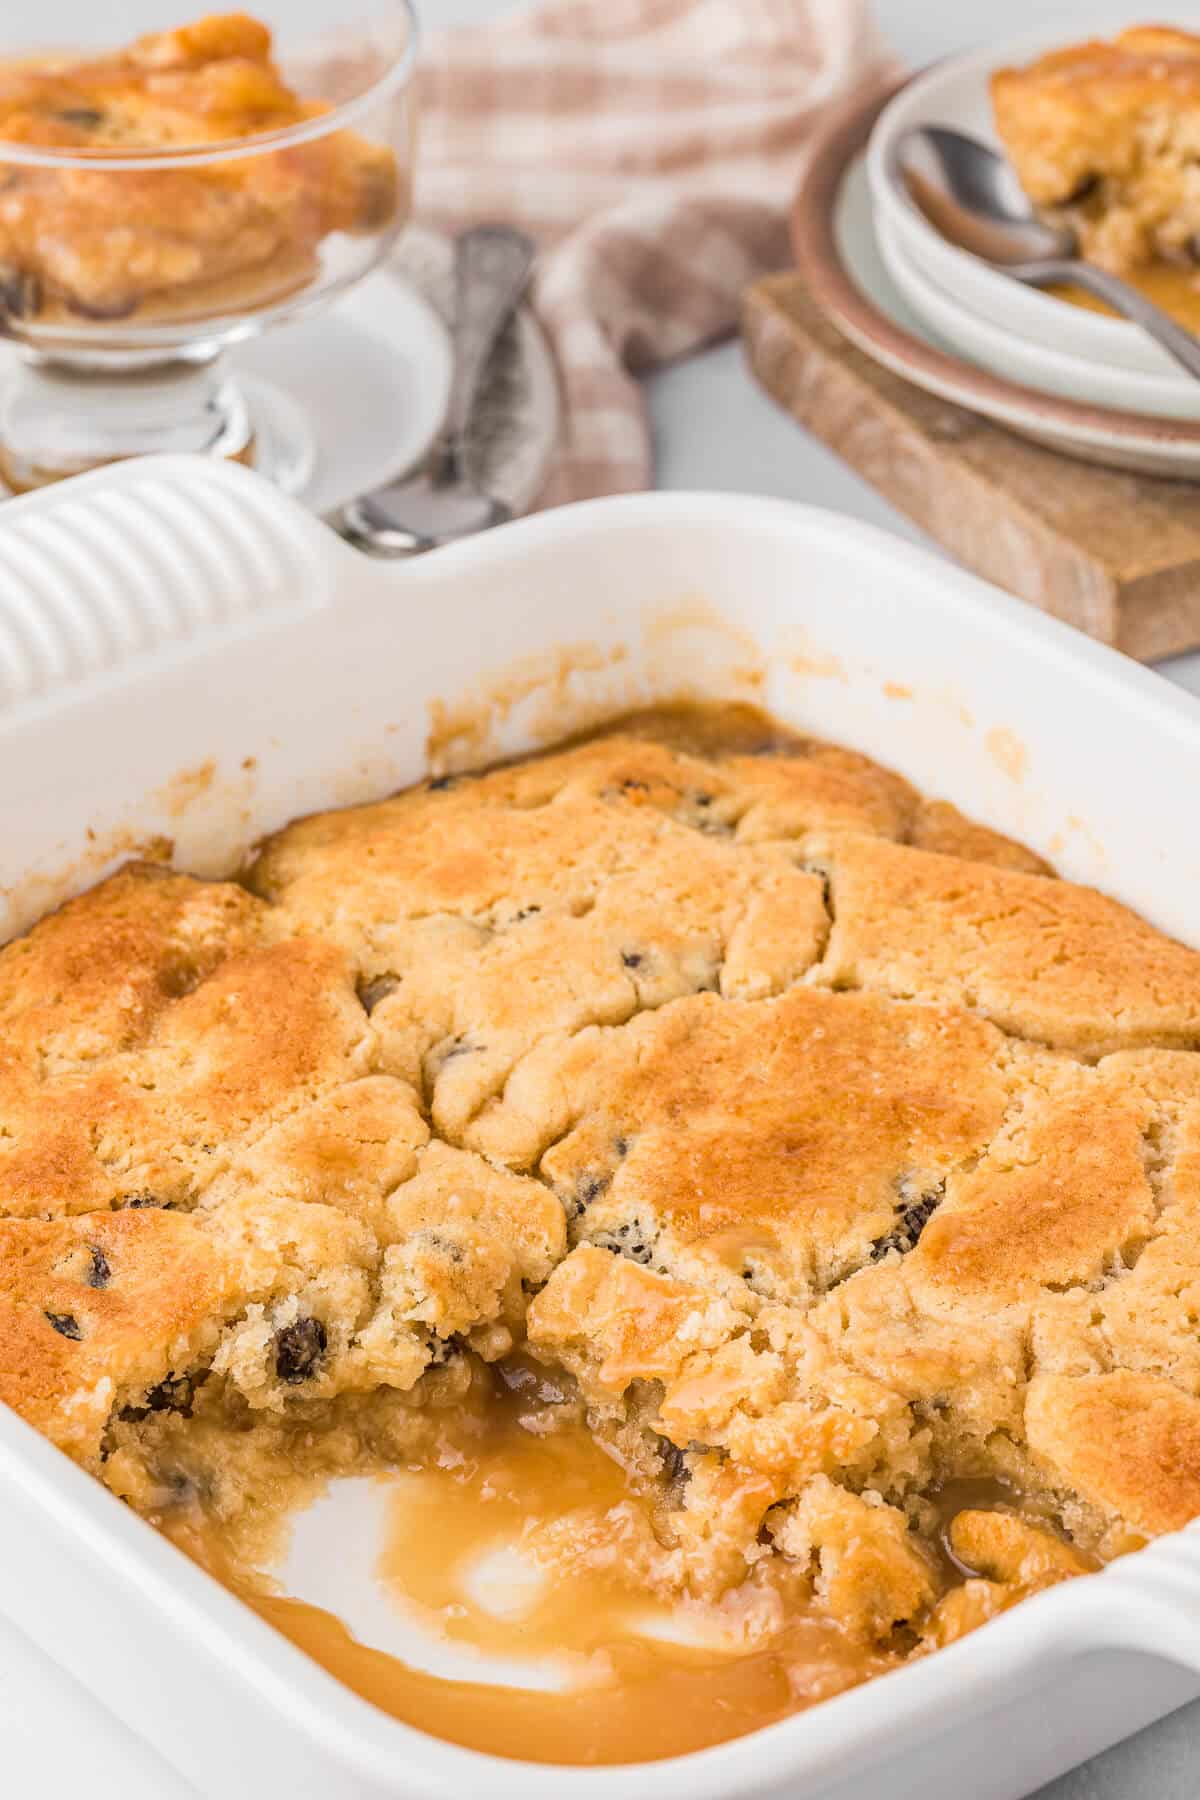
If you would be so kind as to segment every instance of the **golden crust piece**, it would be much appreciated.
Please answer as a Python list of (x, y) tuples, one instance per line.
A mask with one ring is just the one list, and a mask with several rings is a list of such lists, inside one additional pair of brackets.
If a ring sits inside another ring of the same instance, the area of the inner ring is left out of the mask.
[(915, 848), (964, 860), (1046, 876), (1052, 876), (1054, 871), (1046, 861), (1025, 846), (968, 818), (947, 802), (925, 800), (921, 804), (906, 840)]
[(292, 927), (337, 939), (360, 970), (392, 1069), (424, 1084), (438, 1130), (458, 1137), (542, 1038), (625, 1021), (640, 1011), (710, 988), (736, 1000), (776, 993), (796, 982), (821, 954), (828, 925), (821, 877), (799, 866), (799, 852), (786, 843), (737, 844), (718, 786), (719, 771), (650, 745), (613, 740), (450, 786), (412, 791), (386, 803), (300, 822), (268, 844), (254, 872), (254, 883)]
[(1049, 53), (1027, 67), (999, 69), (992, 77), (991, 90), (998, 133), (1027, 193), (1039, 206), (1065, 210), (1087, 257), (1121, 273), (1156, 259), (1194, 261), (1194, 242), (1200, 229), (1200, 189), (1194, 175), (1200, 144), (1200, 36), (1170, 27), (1150, 26), (1126, 30), (1110, 41), (1092, 40)]
[(210, 975), (228, 957), (247, 952), (261, 941), (265, 907), (233, 883), (204, 883), (151, 864), (130, 864), (88, 894), (68, 903), (0, 951), (0, 1042), (45, 1073), (57, 1074), (142, 1045), (165, 1010)]
[(1200, 1513), (1200, 1399), (1180, 1391), (1167, 1381), (1117, 1368), (1108, 1374), (1077, 1377), (1040, 1374), (1031, 1382), (1027, 1402), (1028, 1444), (1054, 1486), (1077, 1495), (1127, 1532), (1149, 1537), (1181, 1527)]
[(316, 118), (326, 109), (291, 92), (272, 61), (267, 27), (242, 14), (207, 17), (190, 26), (140, 39), (127, 50), (92, 62), (25, 62), (0, 72), (0, 139), (41, 148), (98, 154), (94, 170), (7, 166), (0, 198), (0, 267), (9, 308), (31, 318), (50, 305), (100, 319), (123, 317), (149, 298), (186, 299), (233, 277), (256, 279), (261, 297), (248, 287), (231, 302), (243, 308), (292, 288), (313, 272), (316, 247), (329, 232), (378, 230), (397, 208), (397, 172), (393, 154), (348, 132), (336, 132), (287, 149), (227, 162), (145, 170), (103, 168), (103, 152), (171, 149), (241, 140)]
[(0, 1144), (0, 1193), (10, 1215), (49, 1216), (150, 1199), (160, 1204), (189, 1204), (223, 1168), (233, 1145), (254, 1138), (324, 1092), (369, 1071), (374, 1041), (344, 961), (336, 951), (311, 940), (295, 939), (229, 958), (195, 989), (167, 1007), (146, 1043), (39, 1081), (24, 1055), (4, 1044), (0, 1050), (0, 1101), (7, 1130)]
[(731, 1007), (714, 996), (698, 996), (639, 1018), (619, 1032), (581, 1032), (568, 1047), (547, 1042), (510, 1078), (503, 1100), (483, 1112), (469, 1134), (480, 1150), (520, 1166), (538, 1162), (588, 1240), (689, 1273), (703, 1266), (708, 1280), (791, 1300), (821, 1291), (869, 1259), (907, 1210), (938, 1189), (954, 1166), (980, 1153), (1004, 1118), (1007, 1048), (1001, 1036), (979, 1020), (926, 1007), (898, 1007), (874, 995), (837, 995), (801, 986), (773, 1001)]
[(268, 1193), (280, 1199), (336, 1207), (357, 1219), (377, 1235), (386, 1237), (391, 1195), (415, 1174), (430, 1133), (410, 1086), (386, 1075), (363, 1075), (331, 1087), (229, 1155), (225, 1169), (202, 1190), (200, 1206), (215, 1208), (245, 1192)]
[(815, 1592), (830, 1613), (856, 1636), (872, 1641), (886, 1640), (895, 1628), (923, 1615), (938, 1593), (932, 1554), (920, 1546), (903, 1513), (890, 1506), (872, 1503), (823, 1477), (817, 1477), (774, 1527), (773, 1538), (784, 1555), (801, 1562), (815, 1562)]
[[(98, 1461), (102, 1436), (122, 1390), (143, 1399), (169, 1371), (174, 1347), (179, 1344), (182, 1368), (194, 1366), (192, 1342), (208, 1334), (224, 1300), (225, 1273), (192, 1220), (181, 1215), (141, 1210), (54, 1222), (0, 1221), (0, 1395), (30, 1421), (82, 1460)], [(120, 1281), (111, 1284), (112, 1269), (120, 1271)]]
[[(818, 1476), (865, 1480), (886, 1469), (887, 1481), (901, 1485), (929, 1471), (908, 1404), (899, 1394), (825, 1355), (786, 1315), (754, 1314), (691, 1283), (662, 1275), (585, 1244), (563, 1260), (528, 1311), (530, 1348), (570, 1370), (597, 1411), (611, 1414), (629, 1391), (649, 1383), (658, 1396), (653, 1428), (681, 1449), (702, 1446), (729, 1456), (740, 1470), (769, 1482), (772, 1499), (803, 1488)], [(749, 1552), (762, 1513), (742, 1549)]]
[(1091, 1055), (1144, 1044), (1190, 1048), (1200, 1046), (1200, 955), (1158, 932), (1128, 909), (1090, 889), (848, 834), (809, 845), (808, 856), (829, 872), (835, 920), (819, 978), (835, 988), (869, 988), (902, 999), (950, 1005), (980, 1013), (1012, 1035)]
[(1093, 1286), (1134, 1261), (1154, 1230), (1160, 1208), (1147, 1169), (1148, 1108), (1134, 1096), (1107, 1088), (1073, 1070), (1052, 1070), (1020, 1095), (1020, 1104), (974, 1167), (950, 1177), (941, 1203), (909, 1260), (911, 1280), (944, 1291), (959, 1303), (977, 1301), (990, 1308), (1018, 1303), (1037, 1290)]
[(282, 1209), (264, 1200), (252, 1223), (228, 1216), (197, 1218), (153, 1208), (80, 1216), (56, 1222), (0, 1220), (0, 1396), (82, 1461), (98, 1466), (107, 1427), (124, 1408), (190, 1410), (193, 1375), (218, 1357), (223, 1331), (249, 1307), (301, 1295), (316, 1275), (334, 1270), (360, 1284), (368, 1245), (350, 1223), (322, 1209)]
[(950, 1548), (959, 1564), (982, 1571), (942, 1596), (925, 1621), (921, 1636), (924, 1649), (942, 1648), (1034, 1592), (1090, 1570), (1094, 1564), (1052, 1532), (1006, 1510), (962, 1510), (953, 1517), (948, 1532)]
[[(108, 1426), (131, 1411), (189, 1411), (198, 1385), (215, 1374), (252, 1407), (279, 1412), (294, 1398), (308, 1401), (385, 1386), (411, 1388), (452, 1334), (521, 1321), (523, 1284), (544, 1281), (563, 1249), (562, 1211), (540, 1185), (494, 1170), (465, 1153), (434, 1144), (394, 1193), (378, 1235), (349, 1213), (320, 1201), (276, 1198), (268, 1188), (234, 1183), (191, 1214), (151, 1206), (55, 1220), (0, 1220), (0, 1396), (81, 1460), (99, 1467)], [(500, 1343), (479, 1348), (501, 1355), (514, 1341), (510, 1330)]]

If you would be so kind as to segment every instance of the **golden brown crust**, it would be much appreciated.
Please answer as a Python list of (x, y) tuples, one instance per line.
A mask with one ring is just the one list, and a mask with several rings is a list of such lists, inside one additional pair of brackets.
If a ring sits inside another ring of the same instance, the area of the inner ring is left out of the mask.
[(927, 1649), (942, 1648), (1034, 1592), (1090, 1570), (1094, 1564), (1049, 1530), (1000, 1508), (993, 1510), (961, 1510), (952, 1518), (948, 1534), (950, 1548), (959, 1564), (982, 1572), (947, 1592), (930, 1611), (921, 1631), (922, 1646)]
[(517, 1063), (547, 1035), (624, 1022), (640, 1011), (711, 987), (734, 999), (774, 993), (793, 984), (820, 955), (827, 928), (821, 878), (800, 866), (800, 852), (787, 843), (737, 844), (718, 770), (647, 744), (611, 739), (551, 758), (440, 787), (413, 790), (379, 805), (303, 821), (272, 840), (255, 867), (253, 881), (291, 927), (337, 938), (366, 983), (380, 986), (372, 1020), (383, 1037), (390, 1068), (425, 1085), (438, 1130), (461, 1136), (477, 1111), (500, 1092)]
[(246, 952), (259, 941), (266, 908), (233, 883), (204, 883), (149, 863), (128, 865), (87, 895), (68, 903), (0, 950), (0, 1032), (5, 1050), (18, 1053), (46, 1073), (55, 1073), (142, 1045), (162, 1012), (212, 973), (229, 956)]
[(190, 1205), (219, 1172), (234, 1145), (250, 1140), (331, 1088), (368, 1072), (373, 1052), (373, 1036), (356, 996), (351, 974), (337, 951), (311, 940), (294, 939), (231, 956), (193, 990), (164, 1008), (145, 1043), (38, 1080), (24, 1056), (4, 1045), (0, 1065), (0, 1099), (7, 1129), (0, 1146), (0, 1173), (5, 1209), (11, 1215), (50, 1216), (151, 1199), (161, 1204)]
[(502, 1100), (481, 1113), (469, 1136), (485, 1153), (519, 1165), (537, 1161), (589, 1239), (691, 1271), (704, 1267), (711, 1282), (742, 1287), (748, 1275), (758, 1293), (793, 1300), (822, 1291), (868, 1260), (907, 1207), (938, 1188), (955, 1166), (979, 1153), (1003, 1120), (1008, 1049), (1000, 1035), (978, 1020), (928, 1007), (898, 1007), (874, 995), (837, 995), (799, 986), (776, 1000), (732, 1007), (713, 996), (698, 996), (639, 1018), (619, 1032), (582, 1032), (567, 1048), (547, 1042), (512, 1076)]
[[(146, 1509), (227, 1430), (276, 1434), (383, 1394), (414, 1408), (467, 1350), (492, 1363), (525, 1344), (559, 1397), (645, 1479), (676, 1484), (643, 1555), (661, 1584), (712, 1596), (774, 1557), (812, 1598), (883, 1656), (946, 1642), (1025, 1595), (1200, 1510), (1200, 956), (868, 761), (738, 716), (728, 731), (705, 714), (637, 723), (526, 762), (297, 822), (265, 844), (247, 890), (131, 868), (74, 902), (0, 955), (0, 1393), (57, 1442)], [(999, 1508), (956, 1503), (950, 1545), (972, 1577), (949, 1594), (935, 1545), (948, 1483), (1004, 1483)]]
[(1019, 842), (969, 819), (948, 802), (926, 800), (920, 805), (906, 841), (916, 848), (965, 860), (1052, 877), (1054, 871), (1048, 862)]
[(1146, 1167), (1147, 1108), (1125, 1093), (1115, 1093), (1074, 1072), (1055, 1071), (1039, 1086), (1021, 1094), (1019, 1108), (973, 1168), (948, 1180), (944, 1199), (911, 1256), (910, 1275), (963, 1301), (978, 1301), (992, 1307), (1022, 1300), (1033, 1290), (1092, 1286), (1135, 1259), (1154, 1229), (1159, 1207)]
[[(95, 1458), (120, 1385), (143, 1391), (162, 1378), (172, 1343), (188, 1345), (192, 1334), (203, 1332), (222, 1301), (223, 1274), (193, 1222), (185, 1216), (147, 1210), (53, 1222), (0, 1220), (0, 1394), (31, 1421), (77, 1455)], [(182, 1360), (191, 1365), (190, 1347)], [(120, 1272), (114, 1284), (107, 1272)]]
[[(259, 1198), (252, 1221), (232, 1208), (215, 1215), (191, 1216), (150, 1207), (50, 1221), (0, 1220), (0, 1396), (82, 1461), (98, 1465), (107, 1428), (127, 1408), (190, 1410), (192, 1375), (220, 1359), (224, 1339), (254, 1308), (291, 1303), (329, 1274), (361, 1284), (367, 1257), (367, 1238), (341, 1216), (321, 1208), (287, 1208)], [(179, 1392), (165, 1390), (174, 1381), (182, 1384)]]
[(1130, 1531), (1148, 1537), (1179, 1528), (1200, 1513), (1200, 1399), (1179, 1391), (1169, 1382), (1117, 1368), (1110, 1373), (1085, 1377), (1037, 1376), (1030, 1386), (1027, 1409), (1030, 1448), (1053, 1484), (1074, 1492), (1109, 1518), (1121, 1521)]
[(938, 1594), (932, 1555), (919, 1544), (903, 1513), (892, 1507), (873, 1503), (822, 1476), (815, 1479), (776, 1524), (773, 1535), (780, 1550), (795, 1561), (815, 1563), (815, 1591), (830, 1613), (857, 1637), (885, 1642), (896, 1627), (921, 1616)]
[(902, 999), (956, 1006), (980, 1013), (1008, 1033), (1062, 1049), (1093, 1055), (1143, 1044), (1192, 1048), (1200, 1045), (1200, 957), (1098, 891), (849, 834), (809, 845), (807, 855), (829, 871), (835, 920), (819, 978), (835, 988), (869, 988)]

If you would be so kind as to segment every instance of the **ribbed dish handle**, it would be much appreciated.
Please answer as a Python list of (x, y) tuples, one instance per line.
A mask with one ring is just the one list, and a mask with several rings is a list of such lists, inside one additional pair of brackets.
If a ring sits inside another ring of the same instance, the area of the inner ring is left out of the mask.
[(1165, 1658), (1200, 1674), (1200, 1519), (1183, 1530), (1153, 1542), (1136, 1555), (1120, 1559), (1087, 1584), (1101, 1604), (1103, 1619), (1101, 1629), (1105, 1641)]
[(253, 630), (280, 616), (308, 612), (330, 601), (337, 544), (311, 515), (240, 466), (176, 456), (116, 464), (5, 504), (0, 514), (0, 716), (150, 660), (171, 662), (202, 640), (221, 640)]

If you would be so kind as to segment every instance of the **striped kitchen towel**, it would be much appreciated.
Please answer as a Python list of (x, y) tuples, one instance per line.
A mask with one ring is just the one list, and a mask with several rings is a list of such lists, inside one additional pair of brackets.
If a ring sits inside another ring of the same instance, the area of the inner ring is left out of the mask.
[(559, 358), (565, 414), (564, 440), (540, 503), (548, 505), (652, 484), (650, 437), (635, 374), (688, 353), (734, 329), (744, 286), (788, 261), (786, 214), (808, 137), (823, 109), (887, 72), (888, 58), (861, 0), (544, 0), (487, 26), (445, 30), (430, 36), (423, 59), (416, 209), (420, 221), (447, 232), (486, 220), (503, 220), (529, 231), (542, 247), (533, 298)]

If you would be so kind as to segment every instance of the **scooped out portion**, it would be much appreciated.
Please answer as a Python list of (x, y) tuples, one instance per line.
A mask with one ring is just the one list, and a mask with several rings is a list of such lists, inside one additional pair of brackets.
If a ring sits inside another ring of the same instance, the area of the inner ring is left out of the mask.
[[(951, 1642), (1036, 1590), (1077, 1575), (1200, 1514), (1200, 1346), (1192, 1322), (1200, 1177), (1200, 955), (860, 755), (794, 735), (744, 707), (638, 714), (585, 741), (477, 775), (441, 776), (379, 803), (302, 819), (265, 842), (242, 882), (217, 883), (131, 866), (0, 951), (0, 1397), (340, 1675), (400, 1716), (498, 1753), (579, 1762), (665, 1756), (746, 1731)], [(344, 1475), (390, 1478), (399, 1510), (381, 1574), (426, 1623), (474, 1650), (557, 1657), (566, 1689), (524, 1692), (408, 1670), (273, 1586), (269, 1571), (300, 1508)], [(523, 1602), (487, 1602), (490, 1557), (517, 1557)], [(646, 1682), (670, 1725), (644, 1731)]]

